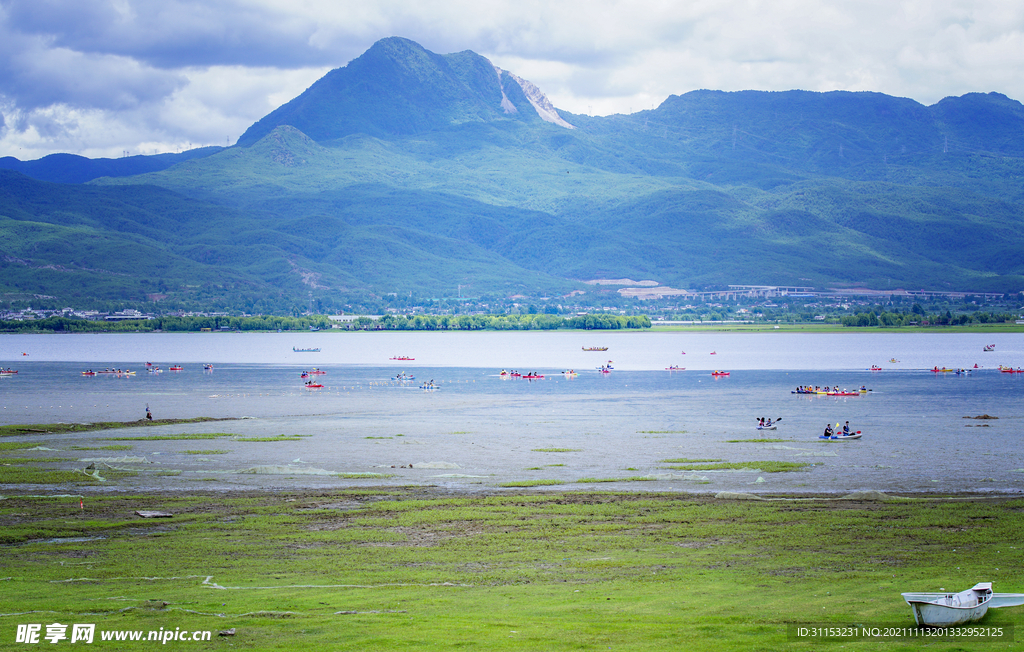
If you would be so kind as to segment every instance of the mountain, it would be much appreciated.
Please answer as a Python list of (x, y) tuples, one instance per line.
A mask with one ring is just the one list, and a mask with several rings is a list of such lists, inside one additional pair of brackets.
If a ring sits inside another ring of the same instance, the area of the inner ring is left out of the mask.
[(345, 67), (331, 71), (298, 97), (274, 111), (250, 127), (239, 139), (238, 146), (250, 146), (281, 125), (293, 126), (317, 142), (329, 141), (355, 134), (384, 138), (420, 134), (466, 123), (482, 123), (504, 119), (531, 122), (546, 120), (570, 128), (532, 84), (494, 66), (485, 58), (469, 51), (440, 56), (407, 39), (393, 37), (376, 42), (368, 51)]
[(630, 277), (683, 288), (763, 284), (1018, 292), (1024, 284), (1024, 128), (1024, 105), (996, 93), (947, 98), (932, 106), (877, 93), (829, 92), (694, 91), (670, 97), (654, 110), (596, 118), (558, 111), (535, 85), (471, 52), (437, 55), (406, 39), (389, 37), (247, 129), (237, 145), (148, 172), (93, 179), (87, 186), (31, 185), (22, 177), (0, 174), (0, 243), (21, 261), (18, 291), (49, 295), (56, 267), (66, 268), (75, 250), (33, 244), (33, 238), (56, 239), (55, 228), (88, 229), (114, 243), (152, 248), (110, 274), (84, 283), (80, 295), (127, 296), (240, 306), (303, 306), (312, 294), (325, 308), (359, 297), (409, 293), (543, 296), (590, 288), (582, 280)]

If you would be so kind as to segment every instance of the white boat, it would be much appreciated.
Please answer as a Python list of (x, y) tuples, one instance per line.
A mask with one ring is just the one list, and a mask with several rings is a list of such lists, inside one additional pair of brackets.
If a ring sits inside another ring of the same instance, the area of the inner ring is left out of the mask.
[(902, 593), (903, 598), (913, 610), (915, 621), (918, 626), (942, 627), (962, 624), (976, 621), (983, 617), (989, 608), (995, 608), (1024, 605), (1024, 594), (1014, 593), (992, 593), (992, 582), (982, 582), (969, 589), (956, 593)]
[(818, 437), (819, 440), (828, 441), (852, 440), (861, 438), (861, 433), (859, 430), (858, 432), (849, 434), (850, 435), (835, 434), (829, 437), (822, 435)]
[(777, 425), (773, 424), (774, 425), (766, 426), (756, 426), (757, 431), (758, 430), (777, 430)]
[(1024, 594), (1016, 593), (993, 593), (991, 582), (982, 582), (969, 589), (956, 593), (902, 593), (903, 598), (912, 608), (917, 625), (938, 627), (951, 626), (977, 621), (984, 616), (988, 609), (1024, 605)]
[(918, 626), (952, 626), (976, 621), (983, 617), (987, 611), (992, 594), (991, 582), (985, 582), (958, 593), (902, 593), (903, 598), (913, 610), (915, 621)]

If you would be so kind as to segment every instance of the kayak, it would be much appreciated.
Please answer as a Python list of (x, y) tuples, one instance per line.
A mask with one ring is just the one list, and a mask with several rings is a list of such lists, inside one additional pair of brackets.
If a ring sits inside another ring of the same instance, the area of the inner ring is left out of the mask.
[(772, 425), (770, 426), (756, 426), (757, 431), (758, 430), (777, 430), (777, 425)]
[(860, 396), (860, 391), (855, 391), (853, 392), (828, 392), (827, 395), (830, 396)]
[(729, 376), (731, 372), (719, 372), (715, 371), (711, 375), (716, 377), (723, 376)]
[(852, 440), (861, 438), (861, 432), (857, 431), (848, 435), (834, 435), (830, 437), (827, 437), (823, 435), (818, 437), (819, 440), (833, 441), (846, 440)]
[(686, 369), (683, 367), (673, 366), (671, 367), (665, 368), (666, 370), (673, 371), (682, 371)]
[(325, 386), (323, 385), (318, 383), (314, 383), (311, 382), (304, 385), (307, 388), (322, 388)]

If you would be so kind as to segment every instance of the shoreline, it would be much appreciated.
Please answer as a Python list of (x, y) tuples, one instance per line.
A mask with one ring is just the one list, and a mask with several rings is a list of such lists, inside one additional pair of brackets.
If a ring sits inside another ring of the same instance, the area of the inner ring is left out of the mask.
[[(598, 335), (602, 336), (620, 333), (668, 332), (711, 333), (721, 332), (752, 333), (784, 332), (809, 333), (943, 333), (954, 334), (977, 333), (1024, 333), (1024, 324), (1004, 322), (966, 325), (937, 325), (892, 327), (876, 326), (864, 327), (806, 322), (792, 323), (761, 322), (755, 323), (738, 323), (706, 322), (699, 324), (668, 323), (653, 321), (649, 327), (575, 329), (571, 328), (548, 329), (500, 329), (496, 328), (468, 329), (352, 329), (335, 328), (317, 330), (316, 334), (335, 334), (339, 335), (359, 333), (391, 334), (402, 333), (459, 333), (463, 334), (480, 333), (562, 333)], [(60, 335), (64, 336), (83, 335), (171, 334), (212, 336), (219, 335), (257, 334), (277, 334), (308, 335), (310, 331), (300, 330), (279, 331), (275, 330), (239, 330), (204, 332), (199, 331), (151, 330), (123, 331), (98, 329), (92, 330), (63, 331), (19, 329), (15, 330), (0, 329), (0, 334), (11, 335)]]

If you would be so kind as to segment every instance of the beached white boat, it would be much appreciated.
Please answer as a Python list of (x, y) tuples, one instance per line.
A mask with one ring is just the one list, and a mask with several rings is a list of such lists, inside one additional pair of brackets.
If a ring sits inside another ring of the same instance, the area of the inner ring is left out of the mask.
[(903, 598), (913, 610), (915, 621), (918, 626), (942, 627), (962, 624), (976, 621), (983, 617), (989, 608), (995, 608), (1024, 605), (1024, 594), (1012, 593), (993, 593), (991, 582), (982, 582), (969, 589), (956, 593), (902, 593)]

